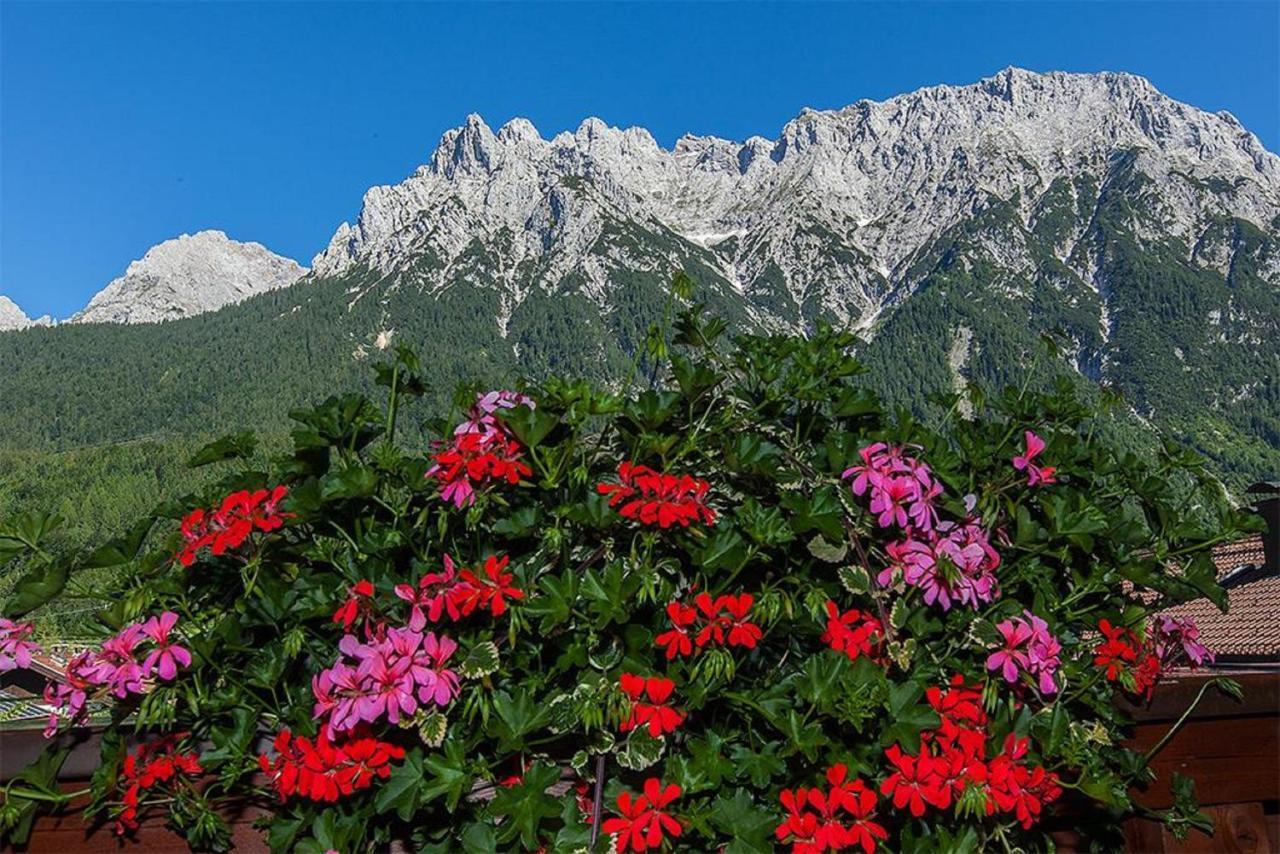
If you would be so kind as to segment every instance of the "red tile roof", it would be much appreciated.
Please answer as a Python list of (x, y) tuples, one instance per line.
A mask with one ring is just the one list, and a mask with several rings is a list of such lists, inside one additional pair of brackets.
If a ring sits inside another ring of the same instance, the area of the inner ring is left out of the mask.
[[(1280, 662), (1280, 574), (1272, 573), (1252, 577), (1239, 585), (1228, 585), (1228, 611), (1224, 614), (1207, 599), (1200, 599), (1177, 606), (1164, 612), (1172, 616), (1194, 618), (1201, 631), (1200, 640), (1216, 654), (1220, 663), (1236, 661), (1267, 661)], [(1213, 554), (1219, 580), (1229, 579), (1232, 574), (1247, 567), (1262, 567), (1265, 561), (1262, 534), (1255, 534), (1242, 540), (1215, 548)]]

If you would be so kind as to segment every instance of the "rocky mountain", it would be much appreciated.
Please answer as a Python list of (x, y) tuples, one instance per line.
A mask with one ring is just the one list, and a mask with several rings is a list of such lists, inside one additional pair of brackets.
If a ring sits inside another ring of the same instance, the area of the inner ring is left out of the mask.
[(20, 329), (31, 325), (31, 321), (21, 309), (8, 297), (0, 295), (0, 331)]
[[(1192, 259), (1224, 271), (1231, 253), (1210, 233), (1225, 215), (1268, 226), (1280, 210), (1280, 161), (1228, 114), (1208, 114), (1164, 96), (1142, 78), (1124, 74), (1037, 74), (1012, 68), (970, 86), (938, 86), (877, 103), (864, 100), (838, 111), (805, 111), (771, 140), (756, 136), (744, 142), (687, 135), (666, 151), (642, 128), (621, 130), (589, 118), (576, 130), (545, 141), (525, 119), (513, 119), (495, 133), (477, 115), (443, 137), (430, 161), (399, 186), (371, 188), (355, 225), (343, 224), (313, 264), (318, 275), (336, 275), (362, 263), (396, 279), (428, 256), (435, 271), (414, 283), (437, 291), (477, 241), (491, 249), (495, 262), (484, 272), (508, 292), (507, 308), (517, 307), (530, 286), (553, 288), (573, 272), (581, 275), (581, 291), (608, 310), (611, 271), (621, 265), (644, 269), (663, 260), (616, 233), (638, 231), (678, 243), (671, 256), (698, 256), (767, 320), (797, 326), (821, 314), (865, 328), (914, 290), (930, 247), (958, 226), (995, 207), (1010, 205), (1019, 235), (991, 235), (984, 252), (1013, 275), (1029, 272), (1035, 261), (1027, 239), (1069, 210), (1074, 221), (1052, 236), (1048, 249), (1080, 283), (1101, 294), (1098, 251), (1087, 228), (1103, 191), (1123, 174), (1143, 174), (1158, 205), (1144, 212), (1140, 236), (1176, 240), (1189, 246)], [(1098, 326), (1109, 326), (1107, 299), (1097, 299)]]
[(29, 318), (15, 302), (0, 293), (0, 331), (18, 330), (34, 326), (50, 326), (55, 323), (50, 316), (46, 315), (33, 319)]
[[(356, 222), (340, 226), (299, 287), (282, 288), (182, 323), (92, 334), (63, 325), (34, 348), (0, 335), (0, 395), (26, 427), (17, 435), (69, 442), (128, 438), (154, 428), (153, 412), (165, 412), (167, 429), (214, 429), (246, 424), (366, 372), (360, 361), (394, 338), (414, 344), (444, 389), (456, 378), (562, 371), (609, 379), (625, 372), (647, 325), (663, 314), (671, 273), (682, 268), (698, 282), (697, 298), (740, 327), (805, 329), (822, 320), (857, 330), (870, 382), (892, 403), (937, 416), (931, 396), (977, 381), (991, 388), (1062, 377), (1085, 391), (1106, 384), (1122, 393), (1135, 431), (1157, 429), (1199, 449), (1242, 477), (1280, 474), (1280, 161), (1228, 113), (1211, 114), (1177, 102), (1132, 74), (1038, 74), (1009, 68), (974, 85), (937, 87), (832, 111), (805, 110), (772, 139), (727, 140), (686, 135), (668, 151), (643, 129), (619, 130), (593, 118), (548, 140), (519, 118), (494, 131), (476, 116), (445, 134), (428, 161), (400, 184), (369, 189)], [(37, 385), (68, 360), (104, 368), (58, 405)], [(114, 311), (93, 319), (153, 319), (175, 298), (135, 314), (133, 295), (151, 290), (112, 284)], [(116, 365), (124, 353), (145, 405), (120, 393)], [(239, 367), (210, 354), (256, 351), (272, 355)], [(1044, 355), (1043, 333), (1056, 337), (1059, 354)], [(284, 261), (279, 283), (301, 269)]]
[(233, 241), (221, 231), (207, 230), (163, 242), (149, 249), (142, 258), (131, 263), (124, 274), (95, 295), (84, 309), (70, 320), (74, 323), (146, 323), (180, 318), (215, 310), (261, 293), (294, 284), (308, 271), (293, 260), (274, 254), (258, 243)]

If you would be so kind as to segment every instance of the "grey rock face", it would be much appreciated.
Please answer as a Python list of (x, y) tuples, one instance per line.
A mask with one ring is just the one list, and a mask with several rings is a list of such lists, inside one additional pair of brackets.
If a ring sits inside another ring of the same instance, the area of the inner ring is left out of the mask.
[[(1172, 100), (1141, 78), (1126, 74), (1040, 74), (1011, 68), (971, 85), (930, 87), (882, 102), (861, 101), (837, 111), (804, 110), (772, 140), (685, 136), (666, 151), (642, 128), (622, 130), (589, 118), (575, 131), (544, 140), (527, 120), (515, 119), (494, 133), (478, 115), (443, 136), (429, 162), (400, 184), (369, 189), (357, 222), (342, 225), (312, 264), (316, 275), (337, 275), (357, 264), (380, 271), (392, 282), (414, 259), (431, 258), (434, 273), (415, 263), (413, 276), (427, 291), (451, 281), (451, 268), (477, 240), (495, 255), (486, 279), (511, 285), (503, 305), (519, 304), (519, 272), (536, 265), (547, 288), (573, 272), (583, 291), (608, 311), (610, 271), (641, 260), (615, 245), (602, 257), (600, 238), (610, 223), (621, 220), (684, 241), (750, 301), (767, 286), (775, 304), (758, 309), (765, 321), (794, 326), (795, 314), (777, 309), (779, 280), (785, 299), (864, 328), (910, 294), (911, 266), (933, 241), (983, 210), (992, 200), (1017, 201), (1024, 229), (1035, 228), (1039, 201), (1055, 185), (1088, 174), (1103, 182), (1117, 157), (1129, 157), (1152, 182), (1152, 207), (1133, 228), (1142, 237), (1195, 245), (1208, 224), (1227, 215), (1266, 225), (1280, 213), (1280, 160), (1227, 113), (1211, 114)], [(1061, 232), (1055, 255), (1093, 288), (1105, 292), (1105, 283), (1094, 281), (1095, 254), (1085, 245), (1087, 220)], [(1017, 270), (1033, 263), (1015, 244), (989, 247), (1000, 265)], [(1209, 253), (1204, 264), (1230, 263)]]
[(10, 298), (0, 295), (0, 331), (5, 331), (19, 329), (32, 325), (32, 321), (24, 313)]
[(70, 322), (141, 323), (176, 319), (214, 310), (264, 292), (293, 284), (308, 271), (293, 260), (274, 254), (258, 243), (245, 243), (229, 239), (223, 232), (210, 230), (169, 240), (152, 247), (141, 259), (131, 263), (124, 274), (107, 285)]

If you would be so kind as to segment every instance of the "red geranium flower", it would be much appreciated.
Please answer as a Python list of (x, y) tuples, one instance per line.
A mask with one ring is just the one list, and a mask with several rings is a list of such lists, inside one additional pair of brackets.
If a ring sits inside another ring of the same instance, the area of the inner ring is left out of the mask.
[(255, 530), (265, 532), (275, 531), (295, 514), (280, 512), (279, 505), (288, 494), (288, 488), (282, 485), (269, 490), (263, 489), (252, 492), (243, 490), (232, 493), (225, 497), (216, 511), (209, 512), (199, 508), (192, 511), (183, 518), (180, 528), (185, 544), (175, 557), (184, 566), (191, 566), (200, 551), (208, 546), (215, 555), (225, 554), (228, 550), (240, 547)]
[(321, 802), (336, 802), (339, 798), (371, 786), (375, 779), (386, 779), (390, 774), (390, 762), (404, 758), (405, 752), (402, 747), (367, 736), (352, 737), (340, 743), (332, 742), (323, 729), (314, 740), (292, 734), (286, 729), (278, 734), (273, 745), (277, 755), (273, 760), (264, 754), (259, 756), (259, 768), (270, 777), (271, 784), (283, 802), (294, 795)]
[(684, 829), (682, 823), (667, 812), (666, 808), (682, 794), (681, 788), (675, 784), (663, 785), (658, 778), (648, 778), (644, 785), (644, 794), (635, 798), (629, 790), (620, 793), (617, 800), (618, 817), (607, 819), (602, 825), (604, 832), (616, 835), (615, 852), (629, 851), (640, 852), (661, 847), (666, 837), (679, 837)]
[(697, 609), (678, 602), (670, 602), (666, 608), (666, 612), (672, 624), (672, 629), (657, 636), (655, 640), (658, 645), (666, 648), (666, 659), (671, 660), (678, 656), (688, 656), (692, 654), (693, 646), (687, 630), (697, 621)]
[(608, 505), (617, 509), (622, 516), (648, 526), (656, 525), (665, 529), (677, 524), (685, 528), (698, 520), (709, 526), (716, 524), (716, 513), (704, 503), (711, 486), (707, 481), (687, 475), (674, 475), (657, 472), (645, 466), (624, 462), (618, 467), (619, 483), (601, 483), (596, 487), (599, 494), (609, 496)]
[(665, 704), (675, 688), (673, 680), (662, 677), (643, 677), (625, 672), (619, 679), (620, 687), (632, 702), (630, 717), (620, 725), (620, 731), (627, 732), (644, 726), (652, 737), (659, 738), (677, 729), (684, 721), (685, 715)]
[(332, 618), (332, 622), (341, 624), (344, 631), (349, 632), (352, 625), (360, 614), (367, 611), (369, 606), (368, 599), (374, 594), (374, 588), (371, 582), (367, 580), (361, 580), (351, 587), (347, 599), (335, 612)]
[(913, 816), (919, 817), (924, 814), (926, 803), (941, 809), (949, 808), (951, 801), (951, 791), (942, 772), (944, 766), (936, 759), (923, 752), (918, 756), (905, 755), (896, 743), (887, 749), (885, 755), (895, 769), (880, 786), (881, 793), (887, 797), (892, 797), (895, 808), (899, 809), (908, 808)]
[(870, 614), (856, 609), (852, 609), (841, 614), (837, 604), (830, 600), (826, 603), (827, 619), (826, 629), (820, 639), (836, 651), (842, 652), (852, 660), (864, 656), (875, 657), (884, 635), (883, 625), (880, 620)]
[[(722, 646), (740, 646), (753, 649), (762, 636), (762, 629), (748, 619), (754, 599), (748, 592), (735, 595), (726, 594), (715, 598), (705, 591), (695, 597), (693, 607), (679, 602), (668, 603), (667, 613), (673, 627), (670, 631), (660, 634), (655, 640), (658, 645), (666, 648), (666, 656), (669, 660), (679, 656), (693, 655), (695, 643), (698, 650), (710, 644)], [(690, 629), (700, 623), (695, 639), (690, 640)]]
[(877, 799), (875, 793), (861, 780), (846, 781), (847, 769), (843, 764), (836, 764), (827, 770), (827, 780), (831, 787), (825, 794), (820, 788), (802, 788), (781, 791), (780, 799), (787, 812), (785, 819), (774, 831), (779, 842), (791, 842), (793, 852), (805, 854), (844, 850), (858, 845), (868, 854), (874, 851), (878, 840), (888, 839), (888, 831), (872, 819)]
[(499, 558), (491, 556), (486, 559), (482, 577), (465, 568), (459, 572), (460, 583), (455, 589), (458, 604), (464, 616), (468, 616), (478, 608), (489, 608), (492, 615), (496, 617), (501, 616), (507, 608), (506, 599), (520, 600), (524, 599), (524, 592), (511, 585), (514, 573), (504, 572), (509, 562), (509, 556)]
[(119, 783), (122, 787), (121, 808), (116, 817), (115, 832), (121, 836), (137, 828), (142, 792), (164, 787), (172, 792), (180, 780), (197, 777), (204, 772), (194, 752), (183, 752), (176, 749), (176, 743), (188, 733), (179, 733), (164, 737), (152, 743), (139, 746), (134, 752), (127, 755), (122, 763)]

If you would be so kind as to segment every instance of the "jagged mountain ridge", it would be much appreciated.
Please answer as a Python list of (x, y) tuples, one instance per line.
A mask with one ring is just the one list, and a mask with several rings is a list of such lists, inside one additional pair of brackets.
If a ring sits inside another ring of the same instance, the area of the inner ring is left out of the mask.
[[(444, 135), (430, 161), (399, 185), (369, 189), (356, 224), (341, 226), (299, 287), (281, 288), (177, 324), (114, 331), (101, 325), (64, 325), (30, 346), (0, 335), (0, 393), (23, 428), (12, 440), (75, 443), (144, 435), (160, 411), (169, 430), (240, 429), (367, 373), (359, 361), (393, 338), (417, 347), (442, 390), (461, 377), (498, 381), (515, 373), (565, 372), (609, 380), (625, 372), (648, 323), (661, 316), (670, 274), (682, 267), (698, 281), (698, 297), (739, 327), (798, 329), (823, 319), (859, 330), (869, 381), (891, 402), (927, 414), (929, 397), (976, 380), (992, 388), (1063, 370), (1084, 388), (1101, 381), (1121, 389), (1135, 415), (1250, 477), (1280, 472), (1280, 162), (1233, 118), (1179, 104), (1131, 74), (1038, 74), (1010, 69), (971, 86), (944, 86), (828, 112), (805, 111), (774, 140), (685, 137), (665, 151), (643, 129), (616, 130), (595, 119), (547, 141), (519, 118), (493, 132), (477, 116)], [(68, 362), (103, 368), (56, 403), (46, 381)], [(125, 353), (146, 406), (110, 388)], [(1034, 355), (1044, 330), (1062, 332), (1064, 357), (1047, 366)], [(239, 369), (216, 354), (269, 351), (272, 359)], [(85, 395), (99, 395), (88, 419)]]
[(267, 291), (292, 285), (308, 271), (294, 261), (271, 252), (259, 243), (234, 241), (221, 231), (206, 230), (190, 235), (184, 234), (151, 247), (142, 258), (132, 262), (124, 274), (111, 282), (93, 297), (84, 309), (71, 318), (72, 323), (145, 323), (177, 319), (215, 310)]
[[(575, 131), (544, 140), (527, 120), (513, 119), (495, 133), (477, 116), (443, 136), (430, 161), (399, 185), (371, 188), (355, 225), (343, 224), (312, 264), (318, 275), (338, 275), (354, 265), (366, 265), (392, 276), (425, 254), (437, 260), (437, 276), (419, 284), (434, 290), (446, 284), (451, 267), (477, 239), (504, 245), (491, 276), (517, 305), (528, 289), (517, 273), (525, 263), (540, 265), (540, 286), (551, 287), (573, 270), (585, 277), (584, 292), (607, 311), (611, 265), (598, 259), (609, 222), (620, 220), (654, 234), (676, 237), (711, 266), (767, 320), (794, 327), (820, 313), (865, 327), (912, 291), (911, 268), (931, 242), (989, 206), (1015, 198), (1021, 227), (1034, 230), (1041, 202), (1057, 183), (1086, 174), (1105, 182), (1118, 153), (1133, 152), (1134, 166), (1155, 180), (1164, 209), (1160, 235), (1193, 245), (1223, 215), (1266, 224), (1280, 212), (1280, 162), (1229, 114), (1207, 114), (1164, 96), (1142, 78), (1124, 74), (1042, 74), (1010, 69), (970, 86), (937, 86), (881, 102), (862, 101), (838, 111), (804, 111), (773, 141), (756, 136), (742, 143), (687, 135), (666, 151), (643, 128), (620, 130), (589, 118)], [(1098, 291), (1096, 252), (1081, 244), (1087, 220), (1061, 234), (1054, 252), (1082, 281)], [(1230, 201), (1200, 185), (1225, 180), (1233, 186)]]

